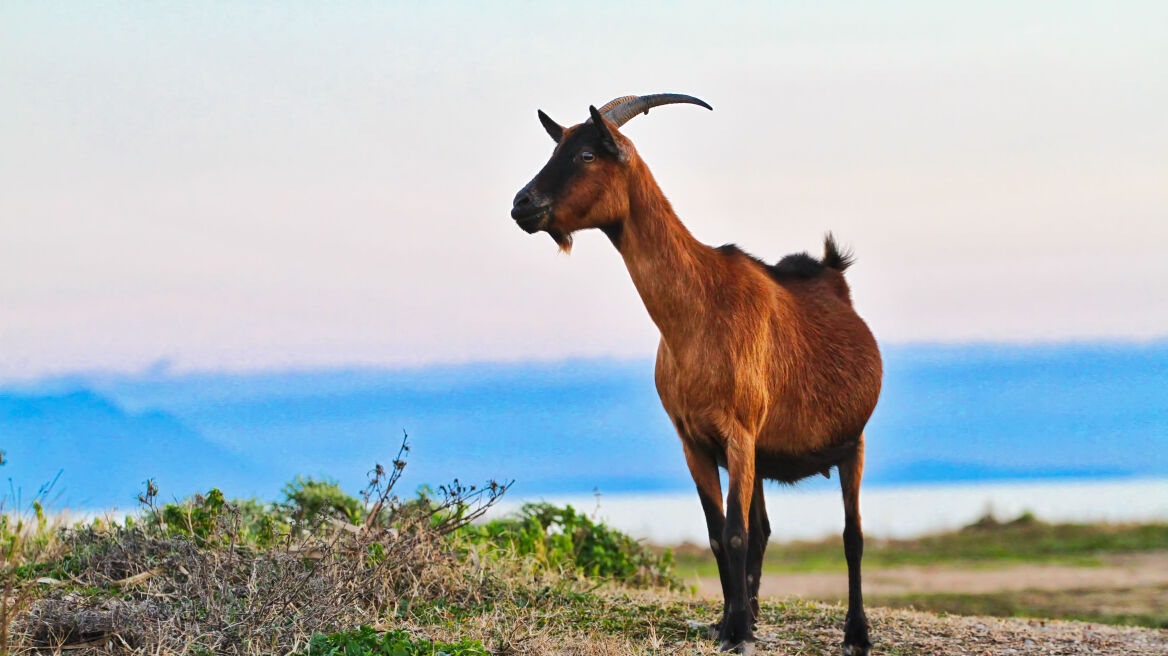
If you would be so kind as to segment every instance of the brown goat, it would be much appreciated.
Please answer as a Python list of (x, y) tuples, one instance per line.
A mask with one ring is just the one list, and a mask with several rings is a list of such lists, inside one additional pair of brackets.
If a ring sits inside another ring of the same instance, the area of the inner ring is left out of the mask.
[[(763, 499), (762, 480), (771, 479), (789, 483), (838, 467), (845, 509), (844, 541), (849, 580), (849, 605), (842, 649), (847, 655), (867, 654), (870, 646), (860, 584), (862, 537), (858, 504), (864, 452), (864, 428), (876, 404), (881, 384), (881, 360), (874, 337), (853, 309), (842, 272), (851, 263), (828, 235), (821, 261), (802, 253), (768, 266), (732, 245), (714, 248), (699, 243), (682, 224), (632, 144), (617, 129), (634, 116), (662, 104), (689, 103), (711, 108), (696, 98), (675, 94), (658, 95), (619, 98), (599, 109), (591, 107), (589, 121), (566, 129), (538, 111), (540, 120), (557, 145), (549, 162), (515, 198), (511, 216), (526, 232), (546, 231), (564, 251), (570, 249), (572, 232), (588, 228), (601, 228), (619, 251), (650, 316), (661, 332), (656, 365), (656, 384), (664, 408), (675, 425), (702, 504), (725, 598), (724, 614), (716, 630), (723, 650), (751, 651), (762, 560), (770, 530)], [(718, 467), (727, 468), (729, 485), (725, 514)]]

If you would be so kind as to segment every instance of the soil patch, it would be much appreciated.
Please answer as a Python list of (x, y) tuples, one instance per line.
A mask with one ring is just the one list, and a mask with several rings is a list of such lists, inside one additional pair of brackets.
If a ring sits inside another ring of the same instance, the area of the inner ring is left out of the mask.
[[(1080, 567), (1064, 565), (1018, 564), (992, 568), (964, 567), (949, 565), (900, 567), (885, 569), (869, 569), (864, 572), (864, 592), (878, 597), (922, 593), (949, 593), (982, 594), (1010, 591), (1104, 590), (1168, 585), (1168, 552), (1145, 553), (1107, 556), (1100, 567)], [(847, 581), (845, 572), (775, 573), (763, 572), (759, 596), (768, 598), (792, 595), (812, 599), (845, 599), (847, 594)], [(718, 578), (704, 577), (699, 580), (699, 594), (720, 598), (721, 590)]]

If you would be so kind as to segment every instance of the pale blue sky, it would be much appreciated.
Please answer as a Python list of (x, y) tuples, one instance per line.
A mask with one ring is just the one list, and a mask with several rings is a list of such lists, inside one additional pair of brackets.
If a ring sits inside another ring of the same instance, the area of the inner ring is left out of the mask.
[(179, 369), (233, 369), (650, 354), (657, 336), (616, 254), (600, 234), (582, 235), (571, 257), (560, 256), (549, 239), (524, 235), (507, 217), (512, 195), (543, 165), (551, 146), (534, 117), (538, 106), (565, 124), (585, 118), (587, 105), (630, 93), (685, 92), (711, 102), (714, 113), (683, 107), (663, 109), (626, 127), (685, 222), (707, 243), (735, 242), (766, 259), (817, 246), (828, 228), (856, 249), (860, 262), (849, 274), (858, 306), (882, 341), (1042, 340), (1155, 337), (1168, 333), (1168, 10), (1164, 3), (879, 3), (652, 4), (450, 3), (192, 3), (186, 4), (5, 2), (0, 14), (0, 379), (96, 367), (134, 370), (166, 357)]

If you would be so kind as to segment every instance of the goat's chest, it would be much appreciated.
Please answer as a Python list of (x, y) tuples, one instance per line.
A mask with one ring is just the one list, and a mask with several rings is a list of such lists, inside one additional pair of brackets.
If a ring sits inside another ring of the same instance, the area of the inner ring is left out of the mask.
[(684, 435), (708, 435), (715, 432), (730, 419), (741, 424), (758, 426), (764, 417), (769, 403), (770, 372), (765, 370), (760, 364), (707, 344), (707, 348), (672, 348), (663, 339), (659, 346), (655, 375), (658, 392), (665, 410)]

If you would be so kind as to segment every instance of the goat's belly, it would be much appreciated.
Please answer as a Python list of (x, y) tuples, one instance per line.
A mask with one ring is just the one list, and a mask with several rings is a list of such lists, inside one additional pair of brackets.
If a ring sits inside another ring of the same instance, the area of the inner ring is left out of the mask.
[(831, 468), (850, 458), (855, 454), (860, 440), (852, 440), (839, 445), (799, 454), (775, 454), (756, 451), (756, 475), (767, 480), (776, 480), (786, 483), (794, 483), (805, 478), (819, 474), (827, 476)]

